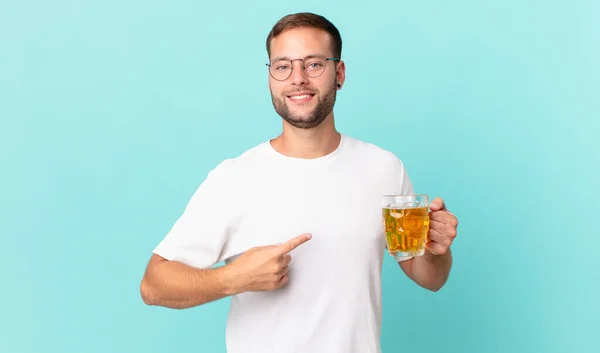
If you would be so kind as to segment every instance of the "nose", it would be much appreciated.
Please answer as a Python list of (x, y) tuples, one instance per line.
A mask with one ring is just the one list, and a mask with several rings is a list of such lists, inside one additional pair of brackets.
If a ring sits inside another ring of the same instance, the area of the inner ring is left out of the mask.
[(297, 60), (297, 62), (292, 61), (293, 70), (291, 75), (290, 80), (293, 85), (304, 85), (308, 83), (308, 78), (304, 71), (302, 66), (304, 64), (302, 60)]

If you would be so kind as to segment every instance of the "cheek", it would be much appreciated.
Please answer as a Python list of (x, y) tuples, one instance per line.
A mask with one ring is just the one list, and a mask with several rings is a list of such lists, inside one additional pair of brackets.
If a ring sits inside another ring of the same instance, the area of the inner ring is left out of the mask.
[(337, 88), (337, 81), (334, 76), (329, 77), (329, 76), (325, 77), (322, 77), (318, 84), (319, 90), (322, 92), (329, 92), (332, 90)]
[(273, 96), (280, 99), (281, 97), (282, 99), (282, 94), (283, 90), (275, 84), (269, 85), (269, 87), (272, 96)]

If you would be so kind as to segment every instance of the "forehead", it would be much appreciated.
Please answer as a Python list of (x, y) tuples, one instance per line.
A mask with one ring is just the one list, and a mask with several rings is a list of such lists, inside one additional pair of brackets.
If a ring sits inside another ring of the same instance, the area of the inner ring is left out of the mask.
[(319, 29), (304, 27), (286, 30), (278, 36), (272, 39), (271, 44), (271, 59), (283, 57), (292, 58), (297, 58), (304, 57), (308, 55), (316, 55), (331, 56), (331, 38), (327, 32)]

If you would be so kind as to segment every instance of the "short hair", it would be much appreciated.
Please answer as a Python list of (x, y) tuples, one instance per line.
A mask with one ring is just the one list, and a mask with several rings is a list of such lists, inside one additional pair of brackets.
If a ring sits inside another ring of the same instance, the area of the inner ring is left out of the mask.
[(269, 58), (271, 54), (270, 47), (271, 40), (287, 30), (295, 28), (306, 27), (321, 29), (329, 34), (332, 39), (332, 49), (334, 57), (341, 59), (342, 45), (342, 40), (338, 29), (327, 19), (323, 16), (307, 12), (301, 12), (303, 13), (290, 14), (283, 17), (274, 25), (267, 38), (266, 43), (266, 47)]

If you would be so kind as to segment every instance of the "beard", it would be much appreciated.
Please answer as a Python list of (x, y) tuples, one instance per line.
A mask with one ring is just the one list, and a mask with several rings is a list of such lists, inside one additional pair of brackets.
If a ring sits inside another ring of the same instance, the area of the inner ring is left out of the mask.
[[(282, 98), (276, 97), (271, 93), (272, 102), (275, 110), (281, 117), (293, 127), (301, 129), (310, 129), (316, 127), (321, 124), (332, 111), (336, 100), (337, 91), (335, 84), (321, 95), (311, 89), (310, 91), (315, 94), (313, 98), (317, 100), (317, 104), (311, 111), (301, 114), (292, 112), (286, 99), (288, 95), (295, 91), (289, 91), (282, 94)], [(295, 90), (298, 91), (305, 90), (307, 89)]]

